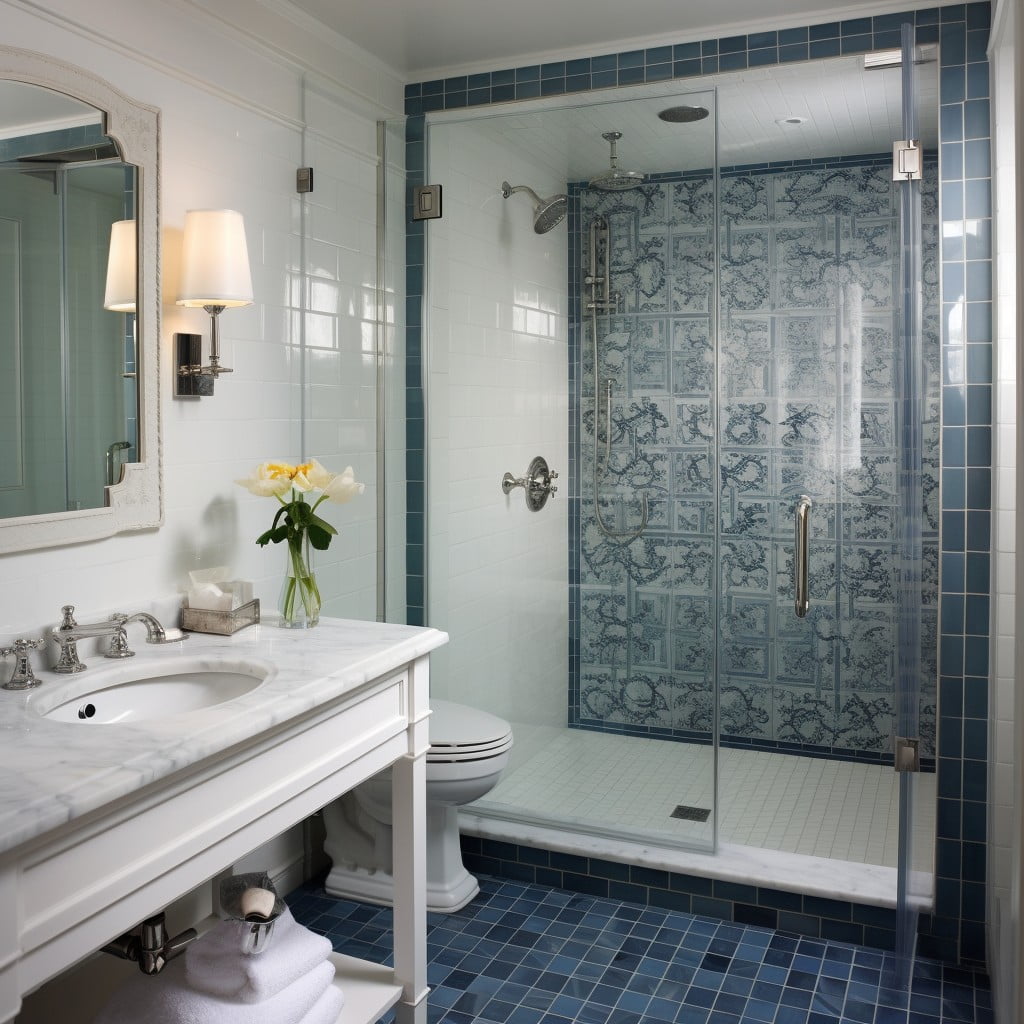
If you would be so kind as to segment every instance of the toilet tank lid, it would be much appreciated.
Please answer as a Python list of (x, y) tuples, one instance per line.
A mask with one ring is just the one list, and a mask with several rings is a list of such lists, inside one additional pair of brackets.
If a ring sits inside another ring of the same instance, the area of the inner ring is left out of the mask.
[(481, 745), (502, 740), (511, 733), (511, 726), (507, 721), (482, 710), (443, 700), (430, 700), (432, 712), (429, 722), (429, 730), (431, 747)]

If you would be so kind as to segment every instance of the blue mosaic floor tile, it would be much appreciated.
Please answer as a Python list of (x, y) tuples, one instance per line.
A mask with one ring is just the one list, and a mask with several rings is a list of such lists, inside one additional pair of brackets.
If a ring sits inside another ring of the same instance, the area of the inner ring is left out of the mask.
[[(915, 960), (909, 991), (892, 985), (893, 958), (878, 951), (836, 942), (808, 939), (779, 932), (484, 876), (479, 897), (458, 914), (428, 914), (428, 1024), (875, 1024), (992, 1024), (991, 996), (986, 976), (924, 959)], [(392, 964), (392, 911), (326, 896), (320, 882), (310, 882), (287, 897), (295, 919), (330, 939), (336, 951), (385, 964)]]

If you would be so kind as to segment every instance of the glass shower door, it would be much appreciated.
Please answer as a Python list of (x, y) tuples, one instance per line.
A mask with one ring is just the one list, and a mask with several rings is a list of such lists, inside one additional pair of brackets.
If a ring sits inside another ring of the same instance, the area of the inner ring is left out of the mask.
[(900, 786), (900, 815), (896, 939), (897, 967), (901, 980), (907, 980), (915, 947), (918, 909), (929, 887), (930, 876), (917, 870), (914, 855), (914, 826), (920, 763), (923, 602), (926, 594), (923, 567), (923, 479), (926, 379), (923, 351), (924, 300), (923, 296), (922, 187), (924, 160), (917, 101), (919, 66), (916, 62), (913, 26), (902, 26), (901, 68), (903, 141), (896, 143), (894, 179), (898, 179), (901, 247), (900, 282), (901, 290), (898, 411), (897, 424), (900, 435), (900, 524), (897, 560), (899, 575), (896, 736), (895, 756)]

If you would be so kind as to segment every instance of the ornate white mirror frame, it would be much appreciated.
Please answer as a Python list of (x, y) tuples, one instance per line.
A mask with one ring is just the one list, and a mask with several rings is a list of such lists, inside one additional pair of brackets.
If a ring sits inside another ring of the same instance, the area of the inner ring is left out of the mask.
[(82, 69), (35, 52), (0, 45), (0, 79), (22, 82), (54, 90), (95, 106), (105, 114), (105, 133), (119, 145), (124, 162), (137, 166), (138, 292), (136, 334), (137, 341), (138, 461), (124, 464), (121, 481), (106, 488), (107, 499), (105, 507), (0, 519), (0, 554), (65, 545), (108, 537), (123, 531), (156, 527), (162, 523), (161, 453), (159, 400), (160, 321), (159, 262), (159, 110), (134, 101), (103, 80)]

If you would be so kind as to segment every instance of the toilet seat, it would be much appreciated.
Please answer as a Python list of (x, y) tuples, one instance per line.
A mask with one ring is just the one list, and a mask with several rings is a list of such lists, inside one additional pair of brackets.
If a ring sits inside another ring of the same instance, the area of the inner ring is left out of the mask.
[(484, 711), (440, 700), (431, 701), (432, 712), (429, 722), (430, 744), (426, 757), (427, 763), (445, 763), (480, 760), (498, 757), (508, 751), (512, 745), (512, 732), (509, 723)]

